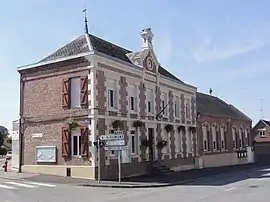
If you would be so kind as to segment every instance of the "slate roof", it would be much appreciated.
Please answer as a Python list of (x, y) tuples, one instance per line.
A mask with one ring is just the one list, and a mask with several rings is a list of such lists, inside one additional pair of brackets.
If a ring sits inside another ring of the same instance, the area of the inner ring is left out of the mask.
[(210, 115), (222, 117), (231, 118), (239, 120), (251, 121), (251, 119), (239, 110), (232, 105), (229, 104), (217, 97), (198, 92), (197, 91), (196, 98), (197, 112), (203, 115)]
[[(129, 63), (132, 63), (129, 59), (126, 54), (133, 52), (131, 51), (126, 49), (93, 35), (89, 34), (89, 40), (93, 48), (93, 50), (102, 53), (116, 58)], [(89, 46), (86, 39), (87, 35), (82, 35), (66, 45), (59, 49), (57, 51), (46, 57), (40, 61), (38, 62), (46, 62), (48, 61), (66, 57), (80, 54), (82, 53), (86, 53), (90, 51)], [(172, 74), (167, 70), (161, 66), (160, 65), (158, 70), (160, 74), (164, 76), (174, 80), (180, 83), (185, 84), (185, 83), (178, 78)]]

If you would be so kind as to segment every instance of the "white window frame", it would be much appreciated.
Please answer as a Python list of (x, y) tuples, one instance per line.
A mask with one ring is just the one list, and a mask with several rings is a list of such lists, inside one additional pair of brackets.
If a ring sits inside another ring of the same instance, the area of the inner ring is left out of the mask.
[(73, 108), (80, 108), (81, 106), (81, 89), (80, 85), (81, 79), (80, 77), (75, 77), (70, 79), (70, 89), (71, 87), (70, 94), (70, 107)]
[[(138, 155), (138, 137), (136, 131), (135, 127), (134, 129), (133, 127), (129, 132), (129, 142), (130, 150), (130, 154), (134, 156), (134, 155)], [(134, 150), (135, 150), (133, 153), (132, 148), (132, 136), (134, 139)]]
[(240, 129), (238, 130), (239, 142), (239, 148), (243, 148), (243, 144), (242, 135), (242, 130)]
[(180, 100), (179, 96), (175, 96), (174, 103), (174, 113), (175, 111), (174, 115), (176, 119), (180, 119)]
[[(107, 84), (107, 101), (108, 107), (110, 110), (114, 110), (117, 109), (117, 80), (115, 79), (108, 79)], [(113, 92), (113, 104), (111, 107), (111, 92)]]
[(193, 149), (192, 148), (192, 134), (190, 130), (188, 130), (186, 131), (187, 137), (187, 141), (186, 139), (187, 143), (187, 153), (192, 153)]
[[(153, 89), (148, 88), (146, 91), (146, 104), (147, 114), (154, 114), (154, 95), (153, 91), (154, 93)], [(150, 104), (150, 108), (149, 107), (149, 102)], [(150, 110), (149, 112), (149, 108)]]
[(249, 142), (248, 137), (248, 129), (245, 129), (245, 133), (246, 147), (247, 147)]
[(175, 139), (176, 143), (176, 153), (180, 154), (182, 151), (182, 130), (179, 130), (181, 131), (175, 134), (176, 136), (176, 141)]
[(233, 147), (234, 151), (236, 148), (236, 128), (233, 127), (232, 130), (232, 139), (233, 143), (232, 141)]
[(217, 133), (216, 127), (217, 126), (212, 126), (212, 146), (214, 151), (217, 150), (217, 134), (216, 131)]
[[(77, 129), (71, 130), (71, 149), (72, 157), (80, 157), (81, 155), (81, 143), (82, 139), (80, 142), (81, 137), (80, 139), (81, 135), (81, 130), (79, 128), (75, 128)], [(77, 155), (74, 155), (74, 137), (77, 137)]]
[(267, 130), (264, 128), (262, 129), (260, 129), (259, 132), (261, 138), (267, 137), (266, 136), (265, 131)]
[[(133, 84), (130, 84), (129, 91), (129, 95), (130, 93), (129, 98), (129, 108), (132, 112), (136, 112), (137, 110), (137, 86)], [(134, 106), (132, 106), (132, 102), (131, 101), (133, 97), (133, 102)]]
[[(165, 92), (161, 92), (161, 111), (168, 103), (168, 96), (166, 95), (169, 95)], [(167, 118), (168, 116), (168, 105), (163, 112), (163, 114), (162, 112), (163, 117)]]
[(221, 143), (220, 147), (221, 145), (221, 150), (225, 150), (226, 149), (225, 136), (225, 129), (222, 125), (220, 128), (221, 139)]
[(189, 98), (185, 98), (185, 116), (187, 120), (190, 120), (191, 118), (191, 99)]
[(204, 151), (209, 151), (208, 145), (207, 132), (207, 126), (203, 126), (202, 128), (203, 134), (203, 147)]

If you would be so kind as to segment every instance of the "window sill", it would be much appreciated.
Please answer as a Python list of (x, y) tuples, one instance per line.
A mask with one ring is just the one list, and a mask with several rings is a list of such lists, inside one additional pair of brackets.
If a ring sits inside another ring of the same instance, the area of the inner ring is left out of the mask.
[(72, 156), (72, 158), (79, 159), (83, 158), (80, 156)]
[(113, 107), (108, 107), (109, 112), (110, 111), (114, 111), (114, 112), (118, 111), (118, 109)]
[(180, 117), (175, 117), (175, 120), (180, 121)]

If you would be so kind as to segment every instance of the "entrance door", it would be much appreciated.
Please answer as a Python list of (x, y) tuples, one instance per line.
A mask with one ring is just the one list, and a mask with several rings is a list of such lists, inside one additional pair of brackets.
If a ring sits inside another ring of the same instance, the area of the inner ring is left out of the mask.
[(153, 149), (154, 141), (154, 129), (152, 128), (148, 128), (148, 132), (149, 148), (149, 160), (150, 162), (154, 162), (154, 147)]

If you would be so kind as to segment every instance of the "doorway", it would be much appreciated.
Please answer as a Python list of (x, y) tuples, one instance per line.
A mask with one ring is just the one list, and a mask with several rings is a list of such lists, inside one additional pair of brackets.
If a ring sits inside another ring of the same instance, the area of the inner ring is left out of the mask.
[(154, 162), (154, 146), (153, 148), (154, 140), (154, 128), (148, 128), (148, 132), (149, 148), (149, 160), (150, 162)]

